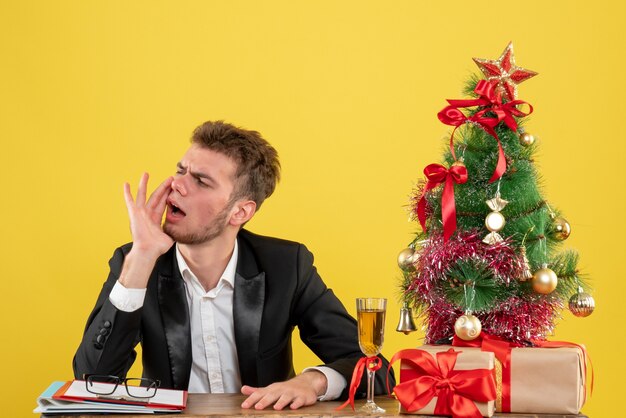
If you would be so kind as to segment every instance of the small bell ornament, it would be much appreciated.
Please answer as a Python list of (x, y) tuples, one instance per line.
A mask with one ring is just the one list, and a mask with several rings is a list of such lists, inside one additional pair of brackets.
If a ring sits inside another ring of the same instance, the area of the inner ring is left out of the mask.
[(405, 302), (400, 311), (400, 316), (398, 325), (396, 329), (397, 332), (401, 332), (406, 335), (417, 330), (417, 328), (413, 319), (412, 312)]
[(547, 264), (543, 263), (541, 269), (536, 271), (533, 275), (532, 282), (532, 286), (535, 292), (546, 295), (549, 294), (556, 289), (558, 282), (558, 278), (555, 272), (549, 268)]
[(465, 341), (470, 341), (476, 339), (480, 335), (482, 328), (481, 322), (477, 317), (473, 315), (468, 311), (463, 315), (457, 319), (454, 326), (455, 334), (456, 336)]
[(492, 211), (487, 216), (485, 219), (485, 225), (490, 232), (483, 240), (484, 243), (492, 245), (502, 241), (504, 239), (497, 233), (504, 227), (506, 222), (504, 217), (500, 212), (509, 202), (503, 199), (501, 199), (499, 191), (498, 191), (493, 199), (486, 201), (486, 203)]
[(595, 302), (593, 297), (589, 294), (583, 291), (582, 287), (579, 287), (577, 293), (572, 296), (569, 300), (568, 306), (573, 315), (580, 317), (586, 317), (590, 315), (594, 311), (595, 307)]

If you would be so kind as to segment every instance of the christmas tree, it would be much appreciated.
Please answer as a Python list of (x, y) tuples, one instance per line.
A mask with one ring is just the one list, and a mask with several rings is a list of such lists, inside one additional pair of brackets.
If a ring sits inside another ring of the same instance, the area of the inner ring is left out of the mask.
[(418, 183), (411, 200), (411, 212), (422, 227), (408, 247), (399, 254), (398, 262), (403, 271), (402, 294), (405, 307), (413, 308), (426, 324), (426, 343), (448, 342), (454, 335), (465, 340), (471, 340), (484, 333), (522, 345), (544, 339), (552, 333), (560, 311), (569, 301), (569, 308), (576, 316), (588, 316), (594, 309), (593, 299), (585, 290), (587, 286), (578, 269), (578, 253), (560, 248), (571, 232), (570, 226), (557, 209), (542, 196), (534, 156), (537, 145), (533, 136), (524, 129), (525, 117), (533, 111), (533, 106), (518, 98), (517, 85), (538, 74), (515, 65), (512, 43), (497, 60), (473, 59), (485, 77), (471, 77), (464, 92), (472, 98), (461, 100), (448, 100), (449, 105), (437, 115), (443, 123), (454, 127), (442, 164), (430, 164), (424, 170), (426, 179)]

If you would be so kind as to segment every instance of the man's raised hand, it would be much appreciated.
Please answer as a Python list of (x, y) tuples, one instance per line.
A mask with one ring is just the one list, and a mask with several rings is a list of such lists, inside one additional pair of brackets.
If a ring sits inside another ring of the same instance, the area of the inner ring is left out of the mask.
[(130, 226), (133, 242), (133, 246), (125, 261), (119, 280), (122, 285), (129, 288), (145, 288), (151, 271), (158, 257), (163, 254), (172, 246), (174, 241), (162, 230), (161, 222), (166, 206), (166, 200), (170, 192), (173, 178), (169, 177), (158, 186), (146, 201), (147, 192), (148, 174), (144, 172), (139, 183), (136, 199), (133, 199), (129, 183), (124, 184), (124, 195), (130, 222)]

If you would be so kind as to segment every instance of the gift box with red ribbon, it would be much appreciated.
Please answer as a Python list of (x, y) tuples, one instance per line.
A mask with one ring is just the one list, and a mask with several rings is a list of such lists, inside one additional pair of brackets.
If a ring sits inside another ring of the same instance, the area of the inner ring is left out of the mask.
[[(578, 347), (557, 347), (553, 348), (512, 348), (510, 359), (510, 394), (505, 393), (504, 380), (500, 385), (502, 389), (502, 402), (497, 402), (497, 410), (503, 412), (526, 413), (578, 414), (585, 401), (585, 368), (583, 351)], [(510, 398), (508, 410), (506, 408), (506, 395)]]
[(483, 352), (477, 349), (453, 348), (449, 346), (424, 346), (419, 349), (402, 350), (392, 357), (390, 364), (401, 360), (400, 383), (395, 387), (394, 392), (401, 406), (401, 413), (447, 415), (456, 418), (466, 418), (491, 417), (495, 410), (496, 389), (494, 368), (495, 364), (494, 354), (490, 352)]
[[(578, 414), (586, 399), (587, 354), (584, 346), (566, 342), (535, 342), (539, 347), (515, 347), (504, 341), (487, 336), (479, 340), (477, 348), (442, 345), (435, 346), (427, 345), (419, 348), (430, 353), (440, 353), (452, 349), (462, 351), (457, 360), (457, 367), (478, 367), (474, 364), (465, 366), (464, 360), (482, 354), (495, 354), (495, 366), (492, 370), (496, 387), (495, 411), (513, 413)], [(403, 361), (401, 365), (400, 380), (401, 384), (419, 376), (410, 362)], [(479, 409), (483, 416), (487, 416), (483, 409)], [(420, 410), (420, 413), (433, 413), (425, 410)], [(398, 394), (399, 402), (403, 403)]]

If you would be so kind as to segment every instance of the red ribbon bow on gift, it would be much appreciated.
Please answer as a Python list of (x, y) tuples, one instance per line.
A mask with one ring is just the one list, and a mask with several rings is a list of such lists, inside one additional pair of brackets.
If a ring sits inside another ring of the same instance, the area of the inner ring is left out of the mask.
[(366, 368), (374, 372), (378, 370), (382, 367), (382, 360), (376, 356), (371, 357), (363, 357), (359, 359), (354, 369), (349, 388), (349, 396), (347, 401), (335, 409), (340, 410), (344, 408), (348, 405), (351, 405), (353, 411), (355, 410), (354, 401), (356, 393), (362, 379), (363, 373)]
[(434, 397), (438, 397), (434, 412), (437, 415), (450, 415), (454, 418), (478, 418), (482, 416), (474, 402), (488, 402), (496, 399), (496, 387), (492, 370), (485, 369), (463, 370), (453, 370), (456, 363), (456, 359), (459, 352), (451, 349), (446, 352), (440, 352), (436, 354), (436, 360), (426, 351), (415, 349), (402, 350), (394, 355), (390, 361), (389, 368), (395, 361), (400, 359), (409, 363), (420, 373), (420, 377), (396, 385), (394, 391), (401, 405), (409, 412), (417, 411), (427, 405)]
[(426, 231), (426, 201), (425, 196), (426, 192), (445, 182), (444, 189), (442, 195), (442, 217), (444, 229), (444, 240), (447, 241), (456, 229), (456, 211), (454, 193), (454, 183), (458, 184), (462, 184), (466, 182), (468, 178), (467, 170), (465, 166), (461, 165), (454, 165), (448, 169), (439, 164), (429, 164), (424, 170), (427, 181), (417, 206), (418, 212), (418, 218), (423, 230)]
[[(450, 104), (438, 113), (439, 120), (446, 125), (455, 126), (451, 136), (449, 145), (452, 155), (456, 159), (453, 143), (454, 134), (457, 128), (467, 122), (472, 122), (477, 124), (497, 140), (498, 146), (498, 161), (493, 174), (489, 181), (490, 183), (500, 178), (506, 170), (506, 161), (503, 149), (495, 128), (502, 120), (512, 131), (517, 132), (517, 123), (513, 116), (521, 117), (529, 115), (533, 110), (532, 106), (523, 100), (513, 100), (506, 103), (502, 102), (501, 93), (496, 92), (496, 83), (485, 80), (480, 80), (473, 91), (478, 95), (479, 99), (455, 100), (446, 100)], [(486, 107), (468, 118), (459, 108), (465, 108), (474, 106)], [(520, 111), (516, 106), (521, 104), (526, 104), (530, 107), (528, 113)]]
[(501, 362), (502, 368), (502, 412), (511, 412), (511, 349), (517, 345), (504, 340), (499, 337), (490, 335), (483, 331), (475, 340), (467, 341), (460, 339), (455, 335), (452, 342), (452, 346), (469, 347), (474, 347), (481, 348), (482, 351), (488, 351), (493, 352), (496, 358)]

